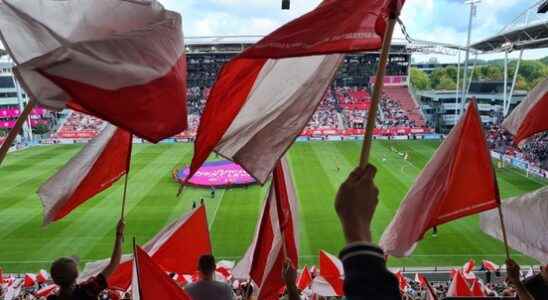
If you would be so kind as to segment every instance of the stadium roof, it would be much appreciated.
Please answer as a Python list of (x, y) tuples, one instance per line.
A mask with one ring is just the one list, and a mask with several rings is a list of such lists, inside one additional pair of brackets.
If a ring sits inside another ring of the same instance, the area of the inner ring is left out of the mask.
[(541, 22), (516, 28), (506, 32), (501, 33), (495, 36), (471, 45), (473, 49), (484, 52), (502, 52), (508, 49), (513, 50), (529, 49), (548, 48), (548, 21)]

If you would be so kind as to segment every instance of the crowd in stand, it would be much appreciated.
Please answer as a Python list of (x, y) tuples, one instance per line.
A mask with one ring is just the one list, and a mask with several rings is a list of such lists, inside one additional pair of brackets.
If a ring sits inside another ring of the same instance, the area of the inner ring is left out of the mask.
[(416, 126), (415, 121), (410, 119), (407, 112), (403, 109), (398, 101), (393, 99), (386, 95), (383, 95), (382, 100), (379, 104), (383, 115), (382, 119), (378, 117), (378, 121), (379, 127), (383, 128), (400, 127), (404, 127), (415, 128)]
[(510, 155), (514, 157), (528, 161), (533, 165), (544, 169), (548, 169), (548, 133), (543, 133), (535, 136), (524, 142), (524, 144), (519, 147), (513, 143), (512, 135), (498, 124), (490, 127), (487, 131), (487, 141), (490, 148), (499, 153)]
[(89, 115), (73, 112), (69, 116), (62, 126), (59, 130), (61, 132), (68, 132), (89, 131), (99, 131), (107, 124), (103, 120)]

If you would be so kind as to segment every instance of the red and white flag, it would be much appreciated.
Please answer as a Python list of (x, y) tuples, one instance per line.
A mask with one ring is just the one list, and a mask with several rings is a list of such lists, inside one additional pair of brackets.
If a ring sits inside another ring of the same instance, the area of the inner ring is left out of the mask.
[(42, 288), (34, 293), (34, 296), (39, 299), (42, 297), (46, 298), (51, 295), (55, 294), (58, 289), (58, 286), (54, 284)]
[(144, 250), (137, 246), (134, 248), (134, 257), (132, 281), (132, 300), (154, 300), (159, 299), (182, 300), (191, 300), (188, 294), (176, 284)]
[(319, 258), (320, 270), (320, 275), (313, 279), (311, 290), (312, 288), (313, 293), (326, 297), (335, 296), (344, 296), (344, 271), (342, 263), (337, 257), (322, 250), (321, 249)]
[(281, 276), (284, 262), (289, 259), (294, 266), (298, 266), (298, 228), (296, 195), (292, 178), (286, 161), (282, 158), (274, 170), (271, 187), (258, 222), (254, 240), (244, 256), (233, 269), (233, 276), (238, 279), (246, 279), (251, 278), (258, 289), (258, 299), (277, 299), (279, 290), (285, 285)]
[(132, 133), (153, 142), (175, 135), (187, 128), (186, 99), (186, 67), (181, 16), (177, 13), (166, 10), (155, 0), (143, 1), (107, 0), (103, 1), (87, 0), (60, 1), (52, 0), (23, 1), (17, 0), (5, 0), (0, 3), (0, 35), (9, 53), (18, 65), (14, 68), (14, 72), (28, 94), (46, 108), (60, 110), (68, 107), (92, 114)]
[(276, 164), (304, 128), (322, 99), (343, 60), (342, 53), (372, 50), (377, 50), (381, 47), (387, 15), (399, 11), (404, 1), (386, 0), (365, 1), (361, 0), (331, 0), (323, 2), (313, 11), (288, 23), (270, 34), (222, 67), (209, 96), (197, 133), (194, 155), (191, 166), (190, 179), (213, 151), (239, 164), (261, 183), (265, 183)]
[(28, 288), (34, 287), (35, 286), (37, 282), (36, 281), (36, 276), (35, 274), (27, 273), (24, 275), (23, 282), (23, 287)]
[[(181, 218), (168, 225), (164, 228), (143, 246), (143, 249), (151, 256), (154, 261), (167, 271), (182, 274), (194, 274), (197, 269), (198, 260), (200, 256), (211, 253), (211, 246), (205, 208), (200, 206)], [(132, 256), (124, 257), (122, 262), (108, 280), (110, 287), (114, 287), (126, 290), (130, 284), (132, 271)], [(81, 281), (85, 280), (100, 273), (110, 261), (108, 259), (87, 264), (79, 279)]]
[[(548, 230), (548, 199), (548, 187), (544, 187), (536, 191), (517, 197), (506, 200), (502, 202), (502, 209), (508, 242), (510, 247), (536, 259), (541, 262), (548, 262), (548, 238), (538, 238), (545, 237)], [(497, 210), (491, 210), (480, 214), (480, 227), (483, 232), (503, 242), (503, 237), (498, 212)]]
[(515, 143), (518, 144), (529, 137), (541, 132), (548, 131), (548, 103), (548, 77), (541, 82), (531, 91), (529, 93), (526, 99), (522, 100), (521, 102), (504, 121), (502, 125), (506, 129), (514, 136)]
[(61, 219), (89, 199), (108, 188), (129, 170), (131, 157), (132, 135), (127, 132), (112, 125), (108, 125), (97, 137), (90, 142), (60, 170), (46, 181), (39, 189), (38, 193), (44, 208), (44, 225)]
[(312, 276), (307, 266), (305, 265), (297, 281), (297, 288), (302, 291), (309, 287), (312, 282)]
[(499, 265), (496, 264), (491, 261), (487, 260), (483, 260), (482, 263), (483, 268), (488, 271), (493, 272), (494, 272), (500, 269)]
[(469, 259), (463, 266), (462, 271), (463, 269), (464, 274), (466, 274), (472, 272), (475, 267), (475, 261), (473, 259)]
[(415, 248), (417, 243), (430, 228), (467, 216), (497, 207), (500, 201), (497, 183), (479, 114), (474, 100), (469, 106), (466, 113), (461, 119), (438, 149), (431, 160), (419, 176), (400, 206), (394, 218), (381, 237), (380, 245), (387, 254), (398, 257), (409, 256)]
[(420, 284), (421, 288), (425, 288), (426, 292), (426, 300), (437, 300), (438, 298), (436, 289), (431, 286), (426, 277), (421, 274), (420, 275)]
[(474, 279), (471, 285), (470, 291), (471, 289), (471, 296), (476, 297), (485, 297), (487, 296), (484, 291), (483, 286), (480, 280), (478, 279)]
[(462, 274), (462, 271), (458, 270), (457, 271), (453, 273), (451, 285), (449, 287), (447, 294), (448, 297), (468, 297), (473, 296), (469, 286)]
[(401, 271), (398, 271), (394, 274), (398, 280), (400, 292), (403, 293), (401, 294), (405, 293), (410, 286), (409, 284), (409, 280), (405, 277)]
[(38, 284), (42, 284), (48, 281), (49, 279), (49, 274), (44, 270), (40, 270), (38, 274), (36, 274), (36, 280)]

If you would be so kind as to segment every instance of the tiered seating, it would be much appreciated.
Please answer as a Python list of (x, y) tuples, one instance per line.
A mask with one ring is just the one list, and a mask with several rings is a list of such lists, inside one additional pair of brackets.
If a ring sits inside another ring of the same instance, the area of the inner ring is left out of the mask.
[(414, 121), (417, 127), (424, 127), (426, 124), (424, 119), (421, 113), (420, 114), (420, 109), (410, 94), (408, 88), (405, 86), (385, 86), (384, 91), (385, 95), (394, 100), (398, 102), (401, 107), (406, 113), (410, 120)]
[(70, 139), (79, 139), (84, 138), (86, 139), (93, 138), (98, 135), (101, 130), (106, 126), (106, 122), (98, 118), (76, 112), (72, 112), (64, 123), (60, 127), (53, 137), (59, 138)]

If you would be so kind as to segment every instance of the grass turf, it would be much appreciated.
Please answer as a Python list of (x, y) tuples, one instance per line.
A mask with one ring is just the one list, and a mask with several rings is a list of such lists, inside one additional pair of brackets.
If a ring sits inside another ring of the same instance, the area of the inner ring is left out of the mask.
[[(41, 228), (42, 208), (35, 192), (40, 185), (81, 148), (77, 144), (38, 147), (10, 154), (0, 170), (0, 265), (8, 272), (35, 272), (41, 268), (48, 268), (50, 261), (58, 256), (77, 255), (85, 262), (108, 257), (112, 247), (115, 224), (120, 213), (122, 181), (90, 201), (62, 220), (45, 228)], [(214, 199), (209, 198), (208, 190), (189, 187), (179, 199), (175, 197), (178, 187), (171, 178), (171, 170), (176, 164), (189, 163), (192, 153), (192, 144), (161, 144), (157, 145), (135, 145), (129, 182), (127, 214), (127, 237), (135, 236), (138, 243), (144, 243), (166, 224), (189, 210), (193, 202), (205, 198), (215, 256), (219, 258), (236, 260), (244, 253), (252, 238), (257, 218), (267, 187), (254, 187), (218, 191)], [(357, 162), (361, 144), (356, 142), (295, 143), (288, 155), (299, 198), (301, 263), (315, 264), (319, 250), (324, 249), (335, 254), (343, 245), (343, 238), (333, 207), (333, 200), (337, 188)], [(371, 160), (378, 168), (376, 183), (380, 188), (380, 201), (373, 225), (374, 239), (378, 240), (414, 180), (440, 143), (427, 141), (407, 141), (397, 142), (379, 141), (374, 144)], [(389, 260), (390, 266), (445, 266), (462, 265), (468, 258), (489, 259), (497, 263), (503, 263), (504, 251), (502, 243), (487, 236), (479, 230), (479, 218), (475, 216), (439, 226), (437, 238), (428, 234), (410, 258)], [(515, 196), (547, 185), (546, 181), (526, 177), (514, 168), (497, 169), (499, 182), (503, 197)], [(518, 262), (525, 264), (537, 263), (532, 259), (513, 251)], [(403, 160), (392, 148), (409, 153), (409, 160)], [(129, 242), (124, 247), (129, 253), (131, 246)]]

